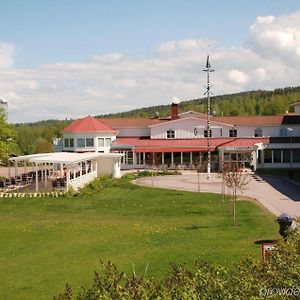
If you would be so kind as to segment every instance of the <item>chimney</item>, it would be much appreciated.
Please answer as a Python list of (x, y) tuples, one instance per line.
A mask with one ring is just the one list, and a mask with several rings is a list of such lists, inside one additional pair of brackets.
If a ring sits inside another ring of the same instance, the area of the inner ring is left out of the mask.
[(179, 118), (178, 113), (178, 105), (180, 101), (179, 100), (177, 97), (173, 97), (173, 100), (171, 108), (171, 119), (174, 120)]

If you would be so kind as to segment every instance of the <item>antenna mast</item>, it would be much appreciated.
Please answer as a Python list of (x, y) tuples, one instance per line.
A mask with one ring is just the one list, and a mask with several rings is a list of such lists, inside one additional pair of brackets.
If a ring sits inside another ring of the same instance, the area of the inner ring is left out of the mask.
[(211, 111), (210, 92), (210, 73), (214, 71), (211, 67), (210, 63), (210, 59), (209, 54), (207, 55), (206, 68), (202, 71), (206, 72), (207, 76), (207, 83), (205, 87), (206, 88), (206, 92), (203, 94), (207, 96), (207, 149), (208, 153), (207, 168), (207, 179), (210, 179), (211, 169), (211, 128), (210, 124), (211, 118)]

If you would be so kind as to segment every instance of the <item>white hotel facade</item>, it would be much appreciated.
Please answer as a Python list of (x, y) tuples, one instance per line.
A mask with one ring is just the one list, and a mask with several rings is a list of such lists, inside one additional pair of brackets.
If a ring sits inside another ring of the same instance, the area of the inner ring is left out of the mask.
[(221, 117), (211, 117), (211, 133), (210, 150), (207, 146), (207, 115), (191, 111), (178, 113), (178, 104), (173, 103), (170, 118), (107, 118), (97, 119), (89, 116), (75, 121), (69, 126), (63, 130), (63, 137), (61, 141), (56, 141), (55, 145), (56, 151), (78, 152), (92, 152), (105, 153), (114, 152), (123, 153), (122, 168), (145, 168), (153, 164), (165, 168), (195, 168), (200, 166), (204, 171), (206, 167), (208, 150), (212, 155), (212, 170), (221, 170), (225, 164), (230, 165), (232, 164), (255, 169), (262, 168), (300, 168), (300, 102), (295, 104), (295, 113), (278, 116)]

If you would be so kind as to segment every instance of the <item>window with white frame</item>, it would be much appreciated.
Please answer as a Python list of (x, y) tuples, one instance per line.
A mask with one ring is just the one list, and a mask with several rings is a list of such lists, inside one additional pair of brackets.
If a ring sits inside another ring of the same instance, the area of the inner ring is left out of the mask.
[(237, 137), (237, 129), (230, 129), (229, 132), (229, 137)]
[(86, 138), (86, 147), (94, 147), (94, 139), (92, 138)]
[(105, 138), (105, 147), (110, 147), (111, 143), (111, 138)]
[(98, 147), (104, 147), (104, 138), (98, 138)]
[(85, 139), (83, 138), (77, 138), (77, 147), (80, 148), (85, 148)]
[(69, 143), (70, 148), (74, 148), (74, 138), (70, 138)]
[(171, 129), (170, 129), (168, 130), (167, 131), (167, 139), (170, 139), (175, 138), (175, 130)]
[(68, 142), (70, 142), (69, 138), (65, 138), (64, 141), (64, 147), (70, 147), (70, 143)]
[(263, 135), (263, 133), (262, 128), (256, 128), (254, 132), (254, 136), (257, 137), (262, 137)]

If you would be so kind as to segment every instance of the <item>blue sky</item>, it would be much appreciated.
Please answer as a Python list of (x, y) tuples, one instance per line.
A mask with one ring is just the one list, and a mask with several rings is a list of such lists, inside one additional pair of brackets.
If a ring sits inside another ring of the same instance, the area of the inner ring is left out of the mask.
[[(10, 121), (34, 121), (42, 118), (61, 118), (121, 111), (144, 106), (169, 103), (174, 94), (184, 100), (202, 96), (204, 76), (199, 71), (204, 63), (208, 44), (210, 44), (212, 62), (216, 70), (215, 85), (215, 94), (220, 94), (260, 88), (269, 89), (287, 85), (293, 85), (299, 81), (297, 69), (299, 61), (298, 52), (300, 27), (297, 23), (300, 2), (296, 0), (211, 1), (177, 0), (128, 1), (28, 0), (0, 0), (0, 96), (10, 101)], [(283, 68), (287, 71), (281, 77), (276, 73)], [(73, 100), (78, 103), (78, 107), (69, 107)], [(271, 81), (269, 76), (275, 72), (276, 76)], [(268, 61), (268, 70), (263, 64)], [(284, 54), (290, 55), (286, 60)]]
[(220, 41), (226, 46), (237, 46), (242, 44), (247, 37), (247, 29), (258, 15), (280, 15), (289, 13), (300, 7), (299, 1), (283, 0), (228, 1), (170, 0), (129, 1), (61, 0), (2, 0), (0, 8), (0, 34), (1, 40), (16, 45), (16, 57), (15, 66), (30, 67), (48, 63), (76, 61), (85, 59), (93, 55), (107, 54), (113, 52), (121, 52), (129, 55), (140, 56), (146, 55), (161, 43), (170, 40), (178, 40), (194, 38), (214, 39)]

